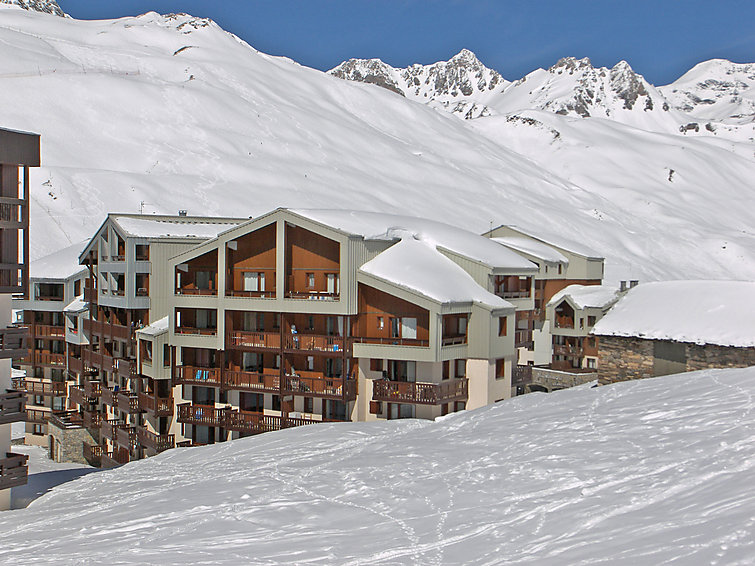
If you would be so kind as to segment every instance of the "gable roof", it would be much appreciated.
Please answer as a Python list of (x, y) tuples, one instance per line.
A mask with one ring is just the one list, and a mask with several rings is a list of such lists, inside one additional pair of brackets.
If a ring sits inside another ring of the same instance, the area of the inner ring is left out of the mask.
[(597, 335), (634, 337), (658, 340), (669, 340), (699, 344), (712, 344), (724, 346), (755, 347), (755, 282), (745, 281), (666, 281), (641, 284), (633, 288), (598, 322), (592, 332)]
[(546, 306), (554, 306), (561, 302), (563, 299), (568, 298), (577, 307), (581, 309), (588, 308), (605, 308), (618, 299), (618, 288), (606, 285), (584, 285), (574, 284), (566, 287), (554, 295)]
[(88, 240), (71, 245), (56, 252), (33, 261), (29, 265), (29, 273), (30, 279), (46, 280), (49, 279), (57, 279), (64, 280), (70, 277), (87, 271), (86, 267), (79, 264), (79, 253), (88, 245)]

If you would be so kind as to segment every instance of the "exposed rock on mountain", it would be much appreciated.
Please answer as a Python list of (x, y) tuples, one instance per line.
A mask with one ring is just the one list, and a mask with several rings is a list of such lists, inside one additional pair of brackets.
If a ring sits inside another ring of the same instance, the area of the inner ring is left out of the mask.
[(61, 17), (65, 17), (65, 14), (58, 4), (55, 0), (0, 0), (0, 4), (6, 4), (15, 5), (27, 10), (36, 11), (56, 15)]

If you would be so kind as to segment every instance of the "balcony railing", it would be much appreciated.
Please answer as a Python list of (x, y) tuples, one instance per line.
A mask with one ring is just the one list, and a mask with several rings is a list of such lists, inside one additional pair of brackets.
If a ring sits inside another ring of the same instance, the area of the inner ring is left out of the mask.
[(136, 365), (128, 360), (118, 358), (114, 358), (106, 354), (91, 351), (87, 349), (82, 349), (82, 360), (86, 368), (91, 368), (93, 371), (100, 370), (108, 372), (115, 372), (119, 375), (126, 378), (135, 377), (136, 369)]
[(93, 399), (99, 398), (101, 395), (102, 386), (101, 382), (93, 380), (85, 381), (84, 388), (84, 393), (88, 398)]
[(27, 327), (6, 327), (0, 329), (0, 359), (6, 359), (13, 358), (18, 359), (28, 354), (29, 332)]
[(84, 301), (91, 303), (97, 303), (97, 289), (90, 287), (84, 287)]
[(284, 392), (299, 395), (342, 400), (340, 399), (351, 400), (356, 399), (357, 391), (357, 387), (356, 380), (337, 377), (327, 377), (320, 373), (303, 371), (298, 375), (285, 375), (283, 381), (283, 386)]
[(213, 406), (186, 403), (178, 405), (178, 421), (187, 424), (215, 427), (226, 427), (226, 422), (225, 414), (230, 410), (226, 408), (217, 408)]
[(558, 328), (574, 329), (574, 319), (571, 317), (562, 316), (556, 315), (555, 326)]
[(61, 397), (67, 395), (67, 384), (63, 382), (40, 381), (24, 378), (13, 378), (12, 382), (14, 389), (25, 392), (30, 395), (51, 396)]
[(281, 429), (320, 423), (324, 421), (305, 418), (298, 418), (267, 415), (261, 413), (236, 410), (226, 412), (226, 423), (225, 428), (230, 430), (242, 432), (248, 434), (255, 434), (273, 431)]
[(175, 289), (175, 295), (213, 296), (217, 296), (217, 289), (203, 289), (188, 287), (180, 287)]
[(160, 452), (174, 448), (175, 444), (175, 438), (173, 434), (158, 435), (144, 428), (139, 428), (137, 431), (137, 439), (139, 444), (145, 448)]
[(466, 344), (467, 342), (467, 338), (464, 334), (464, 336), (448, 336), (442, 338), (442, 346), (446, 346)]
[(339, 336), (316, 335), (310, 334), (294, 334), (285, 336), (285, 348), (291, 350), (321, 351), (328, 352), (343, 352), (345, 347), (348, 346), (348, 340), (343, 337)]
[(100, 429), (103, 419), (103, 415), (98, 411), (91, 411), (83, 410), (83, 422), (84, 426), (88, 429), (95, 430)]
[(117, 430), (120, 423), (117, 419), (109, 419), (107, 420), (102, 420), (100, 428), (100, 437), (108, 438), (112, 441), (115, 441), (117, 437)]
[(101, 321), (90, 319), (83, 319), (83, 330), (91, 335), (99, 335), (107, 338), (130, 342), (134, 338), (133, 331), (134, 329), (127, 326), (105, 321)]
[(16, 454), (11, 452), (7, 452), (4, 458), (0, 459), (0, 490), (3, 490), (24, 485), (27, 483), (28, 469), (27, 463), (28, 455)]
[(227, 370), (223, 370), (222, 375), (222, 384), (223, 388), (233, 390), (245, 390), (250, 391), (280, 393), (280, 376), (278, 371), (270, 369), (263, 372), (256, 372)]
[(449, 380), (439, 383), (402, 382), (383, 379), (373, 381), (373, 400), (397, 403), (435, 405), (468, 399), (468, 382), (467, 378)]
[(65, 326), (35, 324), (34, 327), (34, 333), (35, 337), (51, 337), (65, 339)]
[(67, 363), (69, 372), (74, 372), (78, 374), (83, 373), (84, 369), (83, 361), (79, 358), (69, 355), (67, 359)]
[(22, 422), (26, 419), (25, 404), (26, 393), (19, 391), (13, 391), (4, 394), (0, 394), (0, 425), (18, 422)]
[(136, 393), (124, 390), (120, 390), (117, 394), (117, 405), (119, 410), (130, 414), (133, 413), (137, 413), (141, 411), (138, 400), (138, 396)]
[(276, 297), (275, 289), (271, 289), (262, 291), (251, 291), (247, 290), (227, 289), (225, 292), (226, 296), (234, 297), (257, 298), (262, 298), (271, 299)]
[(117, 450), (110, 452), (102, 452), (101, 461), (102, 468), (114, 468), (128, 463), (130, 460), (129, 453), (121, 450)]
[(276, 332), (261, 332), (239, 331), (233, 331), (228, 333), (226, 343), (227, 347), (258, 348), (273, 349), (280, 350), (280, 334)]
[(107, 387), (101, 387), (101, 393), (100, 398), (102, 402), (114, 408), (118, 408), (118, 392), (111, 389)]
[(83, 455), (85, 459), (91, 465), (95, 467), (100, 467), (102, 463), (101, 459), (104, 451), (103, 447), (99, 445), (90, 445), (83, 441)]
[(176, 334), (185, 335), (212, 336), (217, 334), (217, 328), (200, 328), (185, 326), (180, 327), (176, 327), (175, 332)]
[(63, 430), (83, 428), (83, 420), (80, 414), (74, 411), (55, 411), (50, 414), (48, 422), (53, 425)]
[(176, 366), (174, 373), (174, 385), (181, 385), (185, 384), (194, 385), (198, 385), (210, 387), (221, 387), (221, 368), (204, 368), (192, 366)]
[(137, 446), (137, 431), (135, 427), (131, 426), (121, 425), (116, 428), (116, 438), (115, 440), (117, 444), (130, 451), (135, 450)]
[(294, 291), (287, 291), (285, 295), (286, 298), (303, 300), (317, 300), (340, 301), (340, 294), (336, 293), (331, 293), (324, 291)]
[(173, 398), (169, 397), (165, 398), (157, 397), (150, 393), (140, 392), (138, 395), (138, 403), (140, 409), (152, 413), (155, 417), (166, 416), (171, 416), (173, 413)]
[(25, 420), (29, 423), (42, 424), (46, 424), (49, 420), (51, 415), (51, 411), (47, 411), (38, 409), (26, 408), (26, 416)]
[(512, 299), (527, 298), (531, 297), (531, 290), (506, 290), (504, 289), (495, 294), (505, 299)]
[(377, 337), (355, 337), (352, 339), (354, 343), (375, 344), (400, 346), (429, 347), (429, 340), (424, 340), (409, 338), (399, 338)]
[(34, 356), (34, 365), (40, 366), (63, 367), (66, 363), (66, 358), (65, 354), (60, 354), (56, 353), (35, 351)]

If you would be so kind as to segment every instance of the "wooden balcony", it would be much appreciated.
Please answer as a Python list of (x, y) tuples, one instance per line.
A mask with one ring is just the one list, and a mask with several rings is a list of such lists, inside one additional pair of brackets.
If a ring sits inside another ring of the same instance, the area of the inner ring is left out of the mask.
[(555, 326), (557, 328), (574, 329), (574, 319), (571, 317), (556, 315)]
[(73, 357), (75, 356), (68, 355), (67, 364), (69, 372), (74, 372), (81, 375), (84, 371), (84, 367), (83, 362), (80, 358)]
[(66, 358), (65, 354), (60, 354), (41, 351), (34, 351), (33, 363), (37, 366), (54, 367), (64, 367), (66, 364)]
[(107, 452), (103, 451), (101, 458), (101, 466), (103, 469), (107, 469), (121, 466), (129, 462), (130, 458), (128, 453), (121, 450), (115, 450), (117, 451)]
[(200, 328), (183, 326), (175, 328), (175, 333), (181, 335), (211, 336), (217, 335), (217, 328)]
[(102, 413), (98, 411), (91, 411), (83, 410), (83, 423), (86, 428), (92, 430), (96, 430), (100, 429), (103, 419)]
[(102, 402), (114, 408), (118, 407), (118, 392), (106, 387), (101, 387), (101, 393), (100, 398)]
[(174, 385), (181, 385), (185, 384), (212, 387), (221, 387), (221, 368), (204, 368), (192, 366), (176, 366), (174, 373)]
[(4, 458), (0, 459), (0, 490), (3, 490), (24, 485), (27, 483), (28, 469), (27, 463), (28, 455), (16, 454), (11, 452), (7, 452)]
[(117, 430), (120, 423), (117, 419), (104, 420), (104, 418), (101, 422), (100, 431), (100, 438), (107, 438), (114, 442), (116, 441), (117, 435)]
[(84, 387), (84, 392), (87, 397), (91, 399), (95, 399), (101, 397), (101, 391), (102, 387), (101, 382), (94, 380), (90, 380), (85, 382)]
[(263, 373), (243, 371), (223, 370), (222, 375), (222, 385), (224, 389), (233, 390), (239, 390), (261, 392), (280, 393), (280, 376), (278, 370), (267, 370)]
[(165, 398), (157, 397), (150, 393), (140, 392), (138, 395), (138, 403), (141, 410), (151, 413), (156, 417), (167, 416), (173, 415), (173, 410), (174, 402), (173, 397), (169, 397)]
[(111, 322), (88, 319), (83, 319), (83, 330), (91, 335), (102, 336), (107, 339), (114, 340), (118, 340), (128, 342), (134, 339), (133, 329), (126, 326)]
[(466, 378), (448, 380), (440, 383), (401, 382), (382, 379), (373, 381), (373, 400), (394, 403), (419, 404), (426, 405), (436, 405), (468, 399), (468, 382)]
[(117, 405), (120, 411), (131, 414), (141, 412), (141, 408), (139, 407), (138, 396), (137, 394), (130, 391), (120, 390), (117, 394)]
[(188, 403), (178, 405), (178, 414), (177, 421), (186, 424), (215, 427), (226, 427), (226, 420), (225, 416), (229, 409), (225, 408), (217, 408), (213, 406)]
[(26, 378), (12, 378), (13, 388), (19, 391), (23, 391), (30, 395), (51, 396), (59, 397), (67, 395), (67, 384), (64, 382), (43, 381)]
[(567, 344), (554, 344), (553, 349), (554, 355), (573, 356), (581, 357), (584, 353), (582, 348), (574, 346)]
[(285, 349), (298, 351), (301, 350), (309, 352), (337, 352), (342, 353), (349, 344), (349, 340), (343, 337), (339, 336), (316, 335), (310, 334), (294, 334), (285, 336)]
[(41, 424), (46, 424), (49, 420), (51, 415), (51, 411), (37, 409), (27, 408), (25, 418), (26, 422), (30, 423)]
[(226, 347), (234, 348), (269, 349), (279, 350), (281, 345), (281, 337), (279, 332), (261, 332), (239, 331), (233, 331), (227, 334), (226, 341)]
[(49, 416), (49, 423), (63, 430), (83, 428), (83, 420), (80, 414), (75, 411), (54, 411)]
[(276, 294), (275, 289), (271, 289), (262, 291), (254, 291), (234, 289), (228, 289), (225, 291), (225, 295), (231, 297), (258, 298), (275, 298)]
[(180, 287), (175, 289), (175, 295), (203, 296), (215, 296), (218, 294), (217, 289), (201, 289), (193, 287)]
[(429, 340), (425, 340), (406, 338), (371, 337), (355, 337), (351, 339), (355, 343), (387, 345), (398, 346), (423, 347), (429, 347)]
[(136, 373), (136, 364), (128, 360), (119, 358), (114, 358), (106, 354), (95, 352), (88, 349), (82, 349), (82, 360), (86, 370), (95, 372), (99, 370), (111, 373), (116, 373), (121, 376), (126, 378), (135, 377)]
[(449, 346), (467, 344), (467, 335), (461, 336), (447, 336), (442, 338), (442, 346)]
[(315, 300), (340, 301), (340, 294), (336, 293), (330, 293), (325, 291), (307, 290), (302, 291), (296, 290), (291, 290), (286, 292), (285, 297), (290, 299), (307, 300)]
[(137, 446), (137, 432), (136, 427), (131, 426), (121, 425), (116, 428), (116, 443), (125, 449), (131, 451), (135, 450)]
[(98, 296), (97, 289), (92, 287), (84, 287), (84, 291), (83, 296), (85, 301), (96, 305)]
[(284, 393), (289, 393), (295, 395), (307, 396), (340, 400), (352, 400), (356, 399), (357, 393), (357, 385), (356, 380), (337, 377), (327, 377), (323, 374), (318, 372), (312, 372), (302, 371), (294, 375), (286, 375), (283, 379), (283, 387)]
[(29, 331), (27, 327), (6, 327), (0, 329), (0, 359), (18, 359), (28, 355)]
[(36, 324), (33, 326), (34, 332), (34, 338), (48, 338), (65, 339), (65, 326), (60, 326)]
[(139, 428), (137, 431), (137, 438), (138, 442), (142, 447), (159, 452), (174, 448), (175, 444), (175, 438), (173, 434), (159, 435), (144, 428)]
[(284, 417), (280, 416), (266, 415), (256, 412), (252, 412), (235, 410), (226, 412), (226, 423), (225, 427), (229, 430), (238, 431), (247, 434), (255, 434), (273, 431), (281, 429), (320, 423), (324, 421), (302, 418)]
[(26, 394), (21, 391), (13, 391), (4, 394), (0, 394), (0, 425), (18, 422), (22, 422), (28, 418), (25, 410), (25, 404)]
[(104, 452), (103, 446), (98, 445), (91, 445), (84, 442), (83, 445), (83, 455), (86, 461), (92, 466), (96, 467), (100, 467), (102, 463), (101, 459)]
[(530, 290), (508, 290), (504, 289), (495, 294), (505, 299), (516, 299), (529, 298), (532, 296)]

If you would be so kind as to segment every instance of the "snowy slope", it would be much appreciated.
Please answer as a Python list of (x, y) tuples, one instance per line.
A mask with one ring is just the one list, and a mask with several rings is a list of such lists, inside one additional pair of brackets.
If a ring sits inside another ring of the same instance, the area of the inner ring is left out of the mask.
[(92, 474), (59, 487), (24, 510), (0, 514), (0, 562), (11, 564), (245, 564), (535, 564), (539, 565), (752, 564), (755, 560), (755, 424), (752, 420), (755, 368), (736, 370), (717, 370), (631, 382), (598, 388), (585, 387), (548, 394), (530, 394), (483, 409), (451, 415), (436, 422), (414, 421), (320, 425), (288, 430), (198, 449), (179, 449), (111, 471)]
[[(544, 112), (555, 122), (532, 128), (523, 117), (492, 116), (479, 120), (462, 120), (372, 86), (343, 81), (284, 59), (263, 55), (207, 20), (184, 15), (160, 16), (154, 13), (119, 20), (84, 22), (0, 6), (0, 79), (4, 93), (0, 126), (42, 133), (42, 168), (32, 173), (32, 254), (35, 258), (90, 236), (108, 211), (173, 213), (184, 208), (191, 214), (255, 216), (278, 207), (358, 209), (427, 216), (481, 233), (492, 225), (513, 224), (548, 237), (557, 234), (583, 242), (607, 258), (607, 279), (716, 278), (755, 278), (753, 182), (755, 171), (751, 145), (704, 137), (652, 134), (625, 126), (615, 129), (610, 120), (583, 120), (587, 129), (574, 125), (575, 118)], [(493, 132), (478, 130), (477, 124), (499, 120), (507, 125)], [(666, 179), (674, 168), (673, 183)]]

